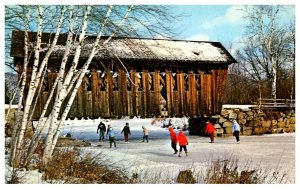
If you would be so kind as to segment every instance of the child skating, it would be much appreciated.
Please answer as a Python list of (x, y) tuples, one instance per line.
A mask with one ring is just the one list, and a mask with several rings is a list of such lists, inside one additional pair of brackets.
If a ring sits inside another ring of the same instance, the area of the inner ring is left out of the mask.
[(187, 148), (186, 146), (188, 145), (188, 141), (182, 130), (180, 130), (178, 135), (177, 137), (179, 144), (180, 148), (178, 157), (181, 157), (181, 155), (182, 150), (183, 148), (187, 157)]

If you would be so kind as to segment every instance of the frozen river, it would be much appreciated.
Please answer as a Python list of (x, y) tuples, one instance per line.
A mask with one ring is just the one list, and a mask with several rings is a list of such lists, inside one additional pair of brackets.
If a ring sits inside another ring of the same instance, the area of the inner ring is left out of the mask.
[[(255, 167), (283, 171), (287, 172), (289, 183), (295, 183), (295, 133), (254, 136), (241, 136), (241, 144), (236, 144), (234, 136), (224, 137), (216, 137), (215, 143), (211, 144), (208, 137), (190, 136), (186, 135), (190, 143), (187, 147), (189, 153), (187, 158), (184, 154), (181, 158), (174, 154), (171, 148), (168, 130), (160, 127), (161, 123), (157, 123), (151, 126), (151, 119), (130, 119), (124, 120), (107, 121), (106, 124), (111, 124), (117, 133), (117, 148), (109, 148), (108, 141), (98, 143), (97, 138), (96, 129), (98, 121), (87, 123), (85, 122), (84, 127), (77, 122), (68, 124), (63, 132), (71, 131), (74, 138), (88, 140), (94, 145), (84, 150), (97, 154), (101, 153), (107, 156), (110, 160), (127, 168), (132, 172), (144, 170), (158, 171), (163, 171), (176, 176), (180, 170), (192, 168), (197, 169), (205, 168), (207, 164), (218, 159), (222, 159), (232, 157), (238, 160), (239, 165), (243, 166), (249, 164)], [(126, 121), (129, 122), (131, 127), (132, 135), (129, 139), (130, 143), (124, 143), (123, 137), (120, 133)], [(141, 142), (142, 138), (142, 133), (141, 126), (143, 125), (147, 126), (149, 133), (149, 143)], [(182, 125), (185, 121), (181, 119), (172, 121), (175, 127)]]

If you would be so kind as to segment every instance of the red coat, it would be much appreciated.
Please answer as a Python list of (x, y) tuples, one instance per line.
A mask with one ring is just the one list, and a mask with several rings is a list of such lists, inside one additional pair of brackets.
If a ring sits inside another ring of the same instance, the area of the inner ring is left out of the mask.
[(208, 134), (212, 133), (216, 130), (214, 126), (213, 127), (212, 123), (208, 122), (206, 125), (205, 133)]
[(182, 130), (181, 129), (177, 137), (179, 144), (179, 146), (183, 146), (188, 145), (188, 141)]
[(177, 143), (178, 142), (176, 134), (171, 126), (169, 129), (171, 141), (175, 143)]

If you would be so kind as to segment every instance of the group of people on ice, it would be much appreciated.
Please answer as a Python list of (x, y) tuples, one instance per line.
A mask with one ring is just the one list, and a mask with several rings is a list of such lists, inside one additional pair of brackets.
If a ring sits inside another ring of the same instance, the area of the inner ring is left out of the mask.
[[(108, 126), (106, 135), (106, 139), (108, 137), (110, 144), (110, 149), (112, 146), (113, 143), (115, 148), (116, 146), (115, 135), (116, 135), (114, 130), (113, 129), (109, 124)], [(99, 132), (99, 142), (105, 140), (105, 138), (104, 136), (106, 131), (106, 127), (104, 123), (101, 121), (97, 128), (97, 135)], [(130, 123), (126, 123), (122, 131), (121, 130), (121, 134), (124, 134), (124, 137), (125, 143), (129, 143), (129, 135), (131, 135), (129, 124)], [(143, 132), (143, 141), (141, 142), (145, 142), (145, 139), (148, 144), (148, 131), (146, 127), (142, 126)]]
[[(174, 151), (174, 154), (178, 154), (177, 143), (179, 144), (179, 152), (178, 156), (181, 157), (182, 150), (184, 150), (187, 157), (188, 153), (187, 149), (188, 141), (188, 140), (184, 133), (182, 129), (180, 129), (178, 134), (177, 135), (172, 126), (170, 126), (169, 129), (171, 141), (171, 146)], [(213, 124), (208, 121), (206, 123), (205, 132), (210, 138), (210, 143), (214, 143), (214, 133), (216, 129)], [(115, 148), (116, 146), (115, 136), (115, 132), (113, 129), (109, 124), (108, 126), (106, 135), (109, 139), (111, 149), (113, 143)], [(240, 143), (239, 135), (240, 131), (240, 127), (236, 120), (233, 120), (232, 129), (233, 134), (235, 137), (238, 144)], [(101, 121), (97, 129), (97, 135), (99, 131), (99, 141), (104, 141), (104, 136), (106, 131), (106, 127), (105, 124)], [(125, 143), (129, 143), (128, 139), (131, 134), (130, 130), (129, 123), (126, 123), (121, 133), (122, 135), (124, 132), (124, 137)], [(143, 138), (142, 142), (147, 142), (148, 144), (148, 131), (146, 127), (142, 126), (143, 132)]]
[[(208, 121), (206, 123), (205, 132), (208, 136), (209, 134), (210, 139), (210, 143), (214, 143), (214, 133), (216, 130), (216, 129), (213, 124)], [(240, 142), (239, 136), (240, 130), (240, 126), (235, 119), (234, 121), (233, 119), (232, 128), (233, 136), (235, 136), (237, 143), (238, 145)]]
[[(171, 147), (172, 147), (174, 151), (174, 155), (178, 153), (177, 146), (177, 142), (179, 145), (179, 152), (178, 156), (181, 157), (182, 149), (185, 151), (186, 156), (188, 155), (187, 148), (188, 142), (187, 138), (183, 132), (181, 128), (177, 136), (172, 126), (168, 128), (169, 129), (171, 141)], [(212, 123), (209, 121), (206, 122), (205, 132), (210, 138), (210, 143), (214, 143), (214, 133), (216, 130), (216, 129)], [(240, 126), (237, 122), (236, 120), (233, 120), (232, 128), (233, 134), (236, 138), (237, 144), (241, 143), (240, 142), (239, 136), (240, 130)]]

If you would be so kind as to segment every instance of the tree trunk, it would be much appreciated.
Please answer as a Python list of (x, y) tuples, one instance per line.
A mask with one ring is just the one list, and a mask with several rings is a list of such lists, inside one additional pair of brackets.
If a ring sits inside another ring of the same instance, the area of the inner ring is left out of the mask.
[(272, 77), (272, 82), (271, 86), (272, 84), (271, 92), (271, 96), (274, 100), (276, 105), (276, 88), (277, 72), (277, 67), (273, 57), (272, 56), (271, 62), (272, 60), (272, 71), (273, 79)]
[(53, 108), (51, 113), (49, 117), (50, 117), (50, 124), (48, 132), (46, 138), (45, 143), (45, 147), (43, 152), (43, 156), (42, 160), (43, 164), (47, 163), (51, 155), (50, 153), (51, 151), (51, 147), (53, 140), (54, 135), (57, 128), (58, 127), (57, 120), (61, 106), (64, 100), (67, 95), (66, 90), (70, 82), (75, 70), (78, 63), (85, 34), (87, 26), (88, 17), (90, 12), (90, 6), (87, 6), (84, 17), (83, 18), (82, 25), (82, 29), (81, 33), (79, 37), (79, 43), (76, 49), (74, 56), (74, 58), (71, 69), (69, 71), (66, 77), (63, 85), (59, 92), (57, 94)]
[(28, 118), (32, 100), (34, 95), (35, 83), (37, 70), (39, 62), (40, 47), (41, 43), (42, 27), (42, 14), (43, 10), (41, 6), (39, 6), (38, 9), (38, 27), (37, 40), (35, 50), (35, 58), (33, 68), (33, 70), (31, 74), (31, 79), (28, 92), (26, 99), (26, 101), (24, 107), (24, 111), (21, 126), (16, 135), (17, 140), (16, 149), (16, 157), (13, 157), (13, 161), (15, 162), (16, 166), (19, 166), (22, 152), (22, 148), (23, 140), (27, 126)]

